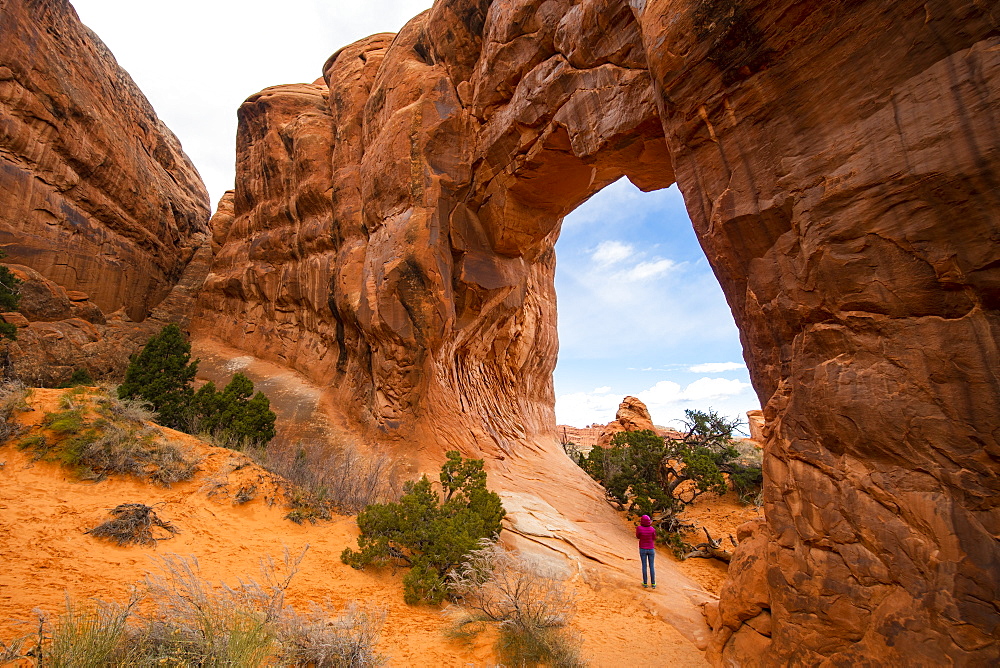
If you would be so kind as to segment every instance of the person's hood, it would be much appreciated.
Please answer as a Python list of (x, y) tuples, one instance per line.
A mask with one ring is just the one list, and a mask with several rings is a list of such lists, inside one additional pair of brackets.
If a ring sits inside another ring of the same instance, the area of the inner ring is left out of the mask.
[(651, 518), (647, 515), (643, 515), (640, 520), (642, 526), (651, 526)]

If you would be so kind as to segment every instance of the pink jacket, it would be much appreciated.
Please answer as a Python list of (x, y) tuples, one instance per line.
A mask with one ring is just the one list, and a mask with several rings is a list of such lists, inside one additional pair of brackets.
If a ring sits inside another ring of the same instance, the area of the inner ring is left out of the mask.
[(647, 516), (641, 517), (641, 525), (635, 527), (635, 533), (636, 537), (639, 541), (639, 549), (655, 549), (655, 537), (656, 533), (655, 528), (651, 526), (651, 519)]

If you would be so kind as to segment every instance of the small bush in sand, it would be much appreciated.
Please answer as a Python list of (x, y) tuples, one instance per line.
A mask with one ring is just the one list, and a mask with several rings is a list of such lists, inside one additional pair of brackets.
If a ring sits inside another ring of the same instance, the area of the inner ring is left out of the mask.
[[(67, 596), (66, 609), (55, 626), (47, 647), (36, 648), (36, 658), (38, 665), (65, 668), (80, 666), (125, 667), (140, 664), (142, 651), (136, 642), (136, 635), (129, 627), (128, 622), (140, 598), (133, 595), (126, 606), (98, 601), (89, 606), (75, 606)], [(40, 624), (44, 625), (44, 617)]]
[[(181, 659), (188, 665), (260, 665), (269, 657), (277, 658), (278, 665), (311, 665), (319, 667), (364, 667), (381, 665), (382, 659), (374, 649), (385, 617), (381, 610), (350, 608), (340, 618), (334, 618), (335, 612), (314, 606), (310, 614), (302, 615), (284, 604), (285, 593), (304, 556), (304, 552), (294, 559), (287, 551), (280, 571), (271, 559), (262, 561), (262, 583), (252, 580), (241, 580), (238, 587), (214, 587), (200, 577), (197, 561), (168, 557), (161, 561), (163, 575), (147, 578), (146, 586), (157, 607), (155, 622), (147, 626), (149, 642), (156, 647), (156, 656)], [(239, 656), (232, 656), (235, 647)]]
[(103, 392), (97, 399), (97, 409), (99, 413), (109, 419), (118, 419), (131, 423), (140, 424), (156, 421), (157, 415), (150, 404), (138, 399), (120, 399), (108, 392)]
[(318, 668), (373, 668), (382, 664), (385, 660), (376, 650), (377, 641), (386, 617), (385, 609), (350, 605), (339, 616), (328, 603), (326, 609), (313, 603), (309, 613), (302, 614), (288, 610), (279, 618), (278, 633), (280, 648), (278, 656), (281, 665), (304, 666), (314, 666)]
[(143, 597), (134, 593), (125, 607), (98, 601), (90, 607), (77, 608), (67, 600), (67, 611), (50, 630), (45, 616), (40, 616), (38, 637), (28, 656), (24, 653), (27, 637), (2, 646), (12, 660), (33, 658), (36, 666), (68, 667), (97, 666), (199, 666), (255, 668), (261, 666), (314, 666), (318, 668), (373, 668), (385, 662), (375, 647), (385, 618), (385, 610), (348, 605), (344, 611), (313, 605), (308, 614), (301, 614), (285, 604), (285, 593), (306, 551), (295, 559), (286, 552), (281, 572), (271, 559), (262, 560), (262, 582), (241, 579), (238, 586), (213, 585), (201, 576), (197, 560), (170, 556), (160, 560), (161, 575), (149, 575), (142, 585)]
[(81, 408), (75, 408), (47, 414), (42, 423), (44, 427), (52, 431), (56, 434), (62, 436), (72, 435), (77, 433), (84, 427), (84, 420)]
[(341, 553), (341, 561), (359, 570), (367, 565), (406, 564), (411, 570), (404, 578), (404, 599), (409, 605), (424, 601), (435, 605), (441, 603), (447, 593), (445, 578), (448, 572), (462, 561), (485, 538), (495, 539), (501, 529), (505, 512), (499, 496), (487, 488), (483, 460), (462, 458), (458, 451), (449, 451), (439, 474), (440, 492), (433, 489), (431, 481), (425, 475), (418, 481), (406, 483), (400, 502), (370, 505), (357, 514), (357, 522), (360, 532), (357, 551), (347, 548)]
[[(133, 544), (148, 546), (155, 546), (157, 541), (169, 538), (178, 533), (178, 529), (169, 522), (162, 519), (154, 512), (153, 507), (137, 503), (119, 504), (109, 511), (111, 519), (86, 532), (100, 538), (105, 538), (122, 546)], [(160, 529), (169, 534), (159, 538), (154, 535), (154, 528)]]
[(479, 549), (472, 551), (461, 565), (448, 574), (448, 589), (459, 603), (446, 611), (454, 620), (448, 635), (461, 640), (471, 640), (491, 625), (499, 632), (494, 649), (501, 661), (510, 666), (531, 666), (546, 665), (569, 668), (584, 665), (578, 654), (579, 638), (566, 629), (575, 609), (573, 598), (553, 574), (495, 544), (483, 543)]

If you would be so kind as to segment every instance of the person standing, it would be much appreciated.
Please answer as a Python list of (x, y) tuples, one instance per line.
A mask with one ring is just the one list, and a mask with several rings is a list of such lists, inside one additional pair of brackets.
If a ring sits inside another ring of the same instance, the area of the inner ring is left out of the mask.
[(643, 588), (647, 587), (647, 565), (648, 563), (649, 581), (652, 588), (656, 589), (654, 564), (655, 554), (655, 540), (656, 530), (652, 525), (651, 518), (647, 515), (643, 515), (640, 520), (640, 525), (635, 527), (635, 533), (639, 543), (639, 551), (642, 568)]

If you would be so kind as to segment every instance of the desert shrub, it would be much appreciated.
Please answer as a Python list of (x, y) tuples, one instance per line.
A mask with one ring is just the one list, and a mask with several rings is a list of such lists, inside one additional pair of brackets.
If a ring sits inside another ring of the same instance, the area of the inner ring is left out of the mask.
[(76, 607), (67, 596), (65, 610), (55, 627), (40, 664), (54, 668), (103, 667), (122, 667), (133, 666), (138, 663), (141, 655), (128, 626), (129, 619), (138, 600), (135, 596), (124, 606), (99, 601), (89, 606)]
[(501, 545), (485, 543), (469, 554), (464, 562), (449, 573), (447, 584), (458, 605), (450, 610), (453, 621), (449, 636), (467, 640), (474, 638), (488, 626), (496, 627), (498, 635), (494, 650), (505, 665), (530, 666), (544, 665), (567, 667), (584, 665), (577, 651), (581, 640), (566, 628), (574, 612), (574, 600), (554, 574), (506, 550)]
[(322, 491), (314, 492), (304, 488), (294, 487), (287, 496), (287, 507), (289, 511), (284, 517), (300, 525), (306, 522), (315, 523), (322, 520), (328, 520), (332, 519), (331, 506)]
[[(20, 282), (6, 266), (0, 265), (0, 312), (10, 312), (17, 311), (20, 300), (19, 292), (17, 287)], [(12, 324), (0, 321), (0, 338), (17, 340), (16, 327)], [(0, 248), (0, 259), (6, 257), (6, 253)]]
[(69, 388), (81, 386), (92, 386), (95, 382), (87, 368), (76, 368), (67, 381), (59, 386), (61, 388)]
[(265, 444), (274, 438), (276, 414), (271, 411), (268, 398), (261, 392), (254, 393), (254, 385), (243, 373), (237, 373), (222, 391), (218, 393), (213, 382), (206, 383), (194, 395), (189, 411), (189, 431), (206, 433), (227, 442), (232, 449), (244, 449), (249, 446)]
[(33, 659), (34, 665), (72, 668), (144, 666), (185, 666), (254, 668), (267, 665), (368, 668), (381, 665), (384, 659), (375, 650), (385, 616), (384, 610), (350, 605), (341, 613), (328, 603), (324, 608), (314, 604), (309, 613), (301, 614), (285, 604), (285, 594), (306, 552), (295, 558), (286, 553), (282, 568), (269, 559), (261, 560), (262, 581), (240, 580), (238, 586), (214, 585), (201, 576), (197, 560), (170, 556), (159, 559), (161, 574), (148, 576), (141, 585), (142, 595), (134, 593), (127, 606), (117, 606), (97, 601), (92, 607), (76, 608), (67, 600), (67, 610), (50, 629), (47, 618), (40, 616), (36, 644), (25, 654), (26, 637), (0, 647), (13, 660)]
[(705, 492), (725, 493), (728, 488), (726, 474), (732, 476), (739, 453), (732, 435), (739, 423), (725, 418), (712, 411), (706, 412), (686, 410), (685, 435), (679, 439), (664, 438), (648, 430), (618, 433), (613, 437), (609, 448), (595, 447), (582, 463), (583, 469), (604, 487), (608, 499), (634, 518), (644, 515), (650, 516), (661, 540), (682, 529), (676, 515)]
[(192, 385), (199, 361), (190, 361), (191, 347), (177, 326), (170, 324), (149, 340), (140, 353), (131, 359), (123, 382), (118, 389), (118, 398), (140, 400), (150, 405), (162, 425), (194, 434), (206, 434), (218, 445), (238, 449), (267, 443), (274, 438), (276, 414), (270, 409), (269, 399), (261, 392), (254, 393), (253, 383), (242, 373), (237, 373), (220, 393), (211, 381), (195, 392)]
[(762, 461), (763, 453), (761, 449), (752, 443), (741, 441), (735, 445), (739, 457), (730, 464), (729, 480), (731, 485), (743, 504), (761, 505), (761, 497), (763, 482), (763, 465)]
[(171, 557), (162, 560), (163, 575), (147, 577), (146, 587), (157, 608), (146, 634), (154, 655), (182, 661), (189, 665), (219, 665), (260, 666), (270, 657), (278, 657), (284, 665), (345, 666), (378, 666), (382, 661), (375, 649), (385, 612), (375, 609), (350, 608), (340, 616), (330, 608), (313, 607), (309, 614), (301, 614), (284, 604), (285, 593), (304, 556), (304, 551), (295, 559), (286, 552), (281, 572), (270, 559), (262, 561), (263, 582), (242, 579), (237, 587), (213, 586), (200, 576), (197, 561)]
[(284, 593), (301, 560), (292, 561), (286, 552), (286, 564), (291, 568), (285, 579), (270, 577), (263, 586), (252, 580), (241, 582), (239, 587), (214, 586), (201, 576), (197, 560), (171, 556), (162, 558), (159, 564), (162, 574), (147, 576), (143, 586), (156, 607), (146, 624), (147, 653), (164, 663), (205, 666), (259, 666), (272, 654), (276, 634), (271, 624), (283, 606)]
[(158, 414), (162, 425), (183, 430), (187, 423), (194, 394), (191, 384), (197, 370), (198, 361), (190, 362), (190, 346), (177, 325), (170, 324), (150, 339), (139, 353), (131, 358), (123, 383), (118, 387), (118, 396), (122, 399), (140, 399), (149, 403)]
[(488, 490), (482, 460), (465, 459), (456, 451), (450, 451), (439, 475), (440, 493), (434, 490), (431, 482), (425, 475), (418, 481), (405, 483), (403, 495), (398, 502), (370, 505), (358, 514), (357, 521), (361, 534), (358, 539), (359, 551), (346, 548), (341, 556), (343, 562), (355, 568), (362, 568), (370, 564), (396, 563), (409, 566), (410, 570), (404, 579), (404, 597), (407, 603), (414, 604), (421, 600), (438, 605), (446, 596), (445, 575), (485, 538), (495, 538), (500, 532), (505, 513), (498, 495)]
[(334, 511), (346, 514), (355, 514), (369, 505), (398, 500), (401, 492), (398, 472), (399, 464), (385, 453), (366, 454), (350, 441), (343, 440), (337, 443), (299, 443), (291, 447), (250, 448), (247, 453), (263, 467), (289, 481), (295, 489), (289, 496), (290, 508), (296, 521), (327, 518)]
[(122, 420), (133, 423), (140, 424), (157, 420), (157, 415), (150, 404), (138, 399), (120, 399), (105, 393), (98, 397), (96, 402), (98, 413), (111, 420)]
[(386, 617), (385, 609), (350, 605), (340, 614), (335, 612), (329, 603), (325, 609), (313, 603), (308, 613), (298, 613), (287, 609), (281, 616), (277, 625), (280, 648), (276, 656), (282, 665), (303, 666), (312, 666), (316, 668), (374, 668), (383, 664), (385, 658), (376, 651), (378, 638)]
[(21, 381), (7, 381), (0, 384), (0, 444), (6, 441), (19, 433), (21, 429), (13, 420), (14, 414), (19, 411), (28, 410), (26, 399), (28, 395), (28, 391)]
[[(148, 546), (155, 546), (156, 542), (171, 537), (180, 532), (174, 525), (158, 516), (151, 506), (138, 503), (128, 503), (119, 505), (109, 511), (111, 519), (86, 532), (96, 537), (107, 539), (121, 546), (127, 546), (132, 544)], [(155, 537), (154, 528), (159, 528), (168, 535), (164, 537)]]
[[(144, 421), (151, 414), (139, 402), (117, 399), (106, 395), (93, 397), (73, 390), (63, 397), (72, 408), (46, 415), (41, 423), (61, 438), (50, 441), (40, 434), (20, 441), (18, 447), (32, 452), (36, 458), (59, 462), (72, 469), (81, 478), (99, 480), (110, 474), (124, 474), (136, 476), (164, 486), (191, 479), (197, 471), (197, 462), (186, 458), (178, 447), (163, 441), (158, 431), (148, 426)], [(88, 410), (95, 405), (98, 418), (88, 418)]]
[(65, 436), (77, 434), (83, 429), (84, 421), (82, 409), (77, 408), (46, 414), (42, 422), (43, 426), (60, 436)]

